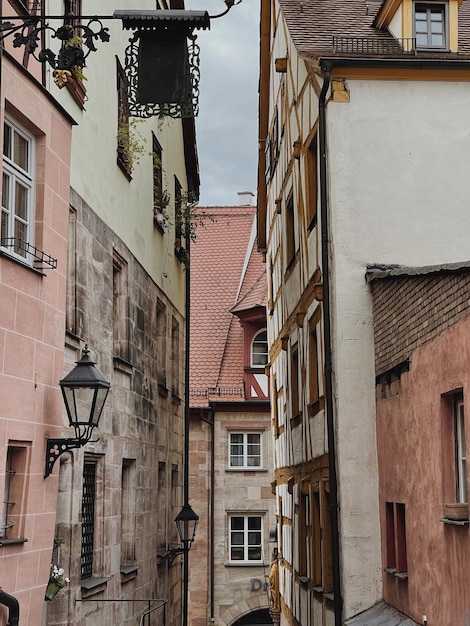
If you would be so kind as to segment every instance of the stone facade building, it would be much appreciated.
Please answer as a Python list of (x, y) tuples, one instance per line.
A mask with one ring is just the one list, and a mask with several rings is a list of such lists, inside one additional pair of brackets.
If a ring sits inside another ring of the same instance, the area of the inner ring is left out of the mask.
[(191, 249), (191, 364), (190, 372), (191, 434), (190, 442), (191, 503), (201, 518), (194, 549), (190, 554), (190, 622), (191, 626), (271, 624), (269, 591), (266, 579), (270, 573), (272, 545), (269, 541), (270, 531), (275, 527), (274, 500), (271, 489), (272, 465), (272, 439), (270, 427), (267, 363), (265, 267), (256, 249), (255, 228), (256, 208), (250, 204), (252, 194), (240, 194), (240, 206), (200, 208), (206, 224), (198, 230), (196, 240)]
[[(184, 242), (177, 213), (189, 197), (198, 199), (199, 183), (194, 120), (161, 116), (139, 119), (129, 117), (125, 70), (129, 32), (123, 32), (121, 21), (112, 18), (117, 3), (107, 0), (99, 4), (110, 38), (96, 41), (96, 51), (87, 58), (81, 74), (73, 74), (61, 90), (54, 82), (52, 69), (6, 41), (2, 57), (3, 186), (0, 257), (1, 322), (0, 494), (3, 505), (0, 545), (0, 624), (13, 623), (6, 602), (18, 609), (21, 626), (55, 625), (136, 624), (146, 615), (149, 623), (181, 624), (181, 569), (168, 565), (168, 547), (179, 542), (174, 519), (182, 506), (184, 409), (185, 289)], [(45, 478), (46, 438), (72, 438), (57, 384), (81, 356), (85, 346), (111, 387), (100, 421), (89, 444), (60, 455), (50, 475)], [(56, 17), (72, 11), (76, 17), (90, 14), (89, 2), (47, 2), (2, 2), (3, 14), (43, 11)], [(62, 568), (71, 582), (52, 599), (45, 600), (51, 564)], [(126, 2), (126, 8), (155, 9), (155, 2)], [(45, 40), (55, 52), (59, 44), (46, 30)], [(51, 26), (67, 26), (65, 17)]]

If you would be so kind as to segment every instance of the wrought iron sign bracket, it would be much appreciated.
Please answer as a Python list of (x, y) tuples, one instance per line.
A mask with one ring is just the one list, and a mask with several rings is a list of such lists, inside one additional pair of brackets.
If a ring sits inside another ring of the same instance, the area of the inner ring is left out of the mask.
[[(226, 8), (221, 14), (210, 16), (207, 11), (163, 10), (118, 10), (111, 16), (86, 16), (64, 15), (55, 16), (35, 15), (17, 15), (0, 18), (0, 45), (9, 36), (13, 36), (13, 48), (23, 47), (39, 62), (49, 64), (53, 69), (53, 80), (60, 89), (72, 78), (83, 78), (82, 70), (90, 53), (97, 51), (96, 42), (107, 43), (110, 39), (109, 28), (103, 26), (103, 20), (122, 19), (123, 28), (134, 31), (125, 53), (125, 70), (128, 92), (128, 112), (131, 116), (147, 118), (152, 116), (193, 117), (198, 113), (199, 79), (199, 50), (194, 29), (210, 29), (210, 20), (225, 16), (240, 0), (224, 0)], [(46, 32), (52, 40), (56, 39), (61, 43), (58, 52), (42, 46)], [(55, 29), (49, 24), (55, 20), (61, 20), (61, 25)]]
[[(112, 18), (100, 16), (90, 16), (92, 17), (67, 15), (57, 16), (7, 16), (6, 21), (0, 20), (0, 43), (8, 36), (13, 35), (13, 48), (24, 46), (29, 54), (41, 63), (48, 63), (53, 69), (53, 78), (59, 88), (63, 87), (72, 76), (80, 71), (90, 53), (97, 51), (95, 40), (105, 43), (110, 41), (109, 28), (103, 26), (102, 20)], [(61, 41), (60, 49), (57, 53), (49, 48), (40, 48), (41, 38), (47, 32), (51, 33), (51, 38)], [(58, 20), (67, 22), (56, 28), (52, 27), (48, 22)], [(21, 20), (21, 24), (16, 24), (9, 20)], [(88, 20), (88, 23), (80, 23), (79, 20)]]

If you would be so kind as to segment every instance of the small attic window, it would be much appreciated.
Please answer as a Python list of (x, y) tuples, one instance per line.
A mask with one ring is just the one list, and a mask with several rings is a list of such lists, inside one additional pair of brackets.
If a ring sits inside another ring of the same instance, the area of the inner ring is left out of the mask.
[(414, 34), (416, 38), (416, 45), (417, 49), (433, 49), (442, 50), (448, 48), (447, 37), (447, 4), (431, 2), (425, 3), (414, 3)]
[(253, 339), (251, 349), (251, 367), (263, 367), (267, 364), (268, 360), (268, 353), (267, 330), (263, 329), (256, 334)]

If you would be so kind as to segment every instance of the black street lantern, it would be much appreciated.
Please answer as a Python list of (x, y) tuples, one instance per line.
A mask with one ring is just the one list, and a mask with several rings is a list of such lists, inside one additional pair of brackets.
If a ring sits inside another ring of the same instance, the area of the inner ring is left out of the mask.
[(86, 345), (81, 359), (76, 362), (76, 367), (59, 382), (61, 389), (70, 426), (75, 429), (75, 438), (67, 439), (47, 439), (45, 477), (50, 475), (55, 462), (62, 453), (68, 450), (84, 446), (91, 438), (93, 430), (98, 426), (105, 402), (110, 388), (110, 384), (96, 367), (96, 363), (90, 359), (88, 347)]
[(188, 503), (184, 504), (182, 509), (175, 519), (180, 539), (184, 546), (194, 541), (197, 527), (199, 521), (199, 517)]

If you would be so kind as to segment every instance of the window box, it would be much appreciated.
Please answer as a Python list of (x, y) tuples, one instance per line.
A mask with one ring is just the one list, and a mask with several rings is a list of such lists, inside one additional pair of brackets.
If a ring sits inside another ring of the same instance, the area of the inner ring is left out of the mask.
[(444, 509), (444, 518), (450, 520), (469, 520), (469, 507), (468, 503), (462, 503), (448, 503), (443, 505)]

